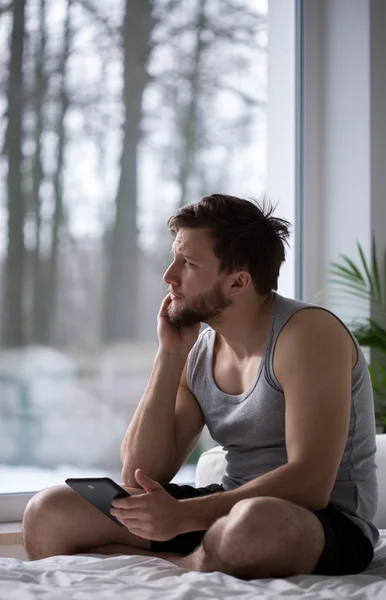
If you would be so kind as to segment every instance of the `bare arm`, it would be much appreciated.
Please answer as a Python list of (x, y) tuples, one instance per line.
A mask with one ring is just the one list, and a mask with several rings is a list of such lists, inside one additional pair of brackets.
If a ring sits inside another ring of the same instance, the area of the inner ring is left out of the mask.
[(166, 483), (170, 481), (178, 470), (196, 443), (204, 425), (203, 418), (199, 405), (194, 397), (186, 386), (186, 368), (181, 376), (183, 365), (173, 356), (169, 356), (158, 353), (156, 357), (153, 370), (147, 387), (124, 437), (121, 448), (122, 472), (122, 479), (125, 485), (134, 487), (138, 486), (134, 475), (135, 469), (140, 468), (150, 477), (162, 483)]
[(200, 325), (177, 331), (167, 319), (166, 309), (170, 301), (167, 296), (161, 307), (158, 322), (158, 332), (160, 344), (148, 385), (125, 435), (121, 446), (122, 478), (124, 485), (131, 487), (138, 487), (134, 474), (136, 469), (140, 468), (150, 477), (162, 483), (167, 483), (175, 474), (195, 444), (204, 425), (201, 410), (196, 400), (187, 387), (186, 376), (186, 363), (188, 354), (198, 335)]
[(218, 518), (228, 513), (234, 504), (242, 499), (263, 496), (271, 496), (285, 499), (313, 510), (321, 509), (328, 503), (344, 449), (348, 432), (351, 403), (351, 371), (356, 359), (356, 350), (348, 333), (336, 319), (324, 311), (308, 309), (294, 316), (279, 337), (275, 353), (275, 372), (284, 389), (286, 408), (286, 442), (288, 463), (251, 481), (237, 489), (203, 498), (196, 498), (182, 501), (186, 506), (185, 512), (188, 517), (187, 530), (206, 529)]

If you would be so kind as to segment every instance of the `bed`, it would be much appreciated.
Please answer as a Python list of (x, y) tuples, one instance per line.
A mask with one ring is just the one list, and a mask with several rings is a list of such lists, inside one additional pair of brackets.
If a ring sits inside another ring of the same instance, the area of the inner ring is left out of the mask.
[[(0, 600), (89, 600), (120, 599), (147, 600), (164, 598), (168, 600), (230, 599), (257, 600), (293, 600), (298, 599), (321, 600), (347, 598), (355, 600), (386, 600), (386, 436), (377, 436), (377, 456), (380, 502), (376, 519), (377, 526), (385, 528), (380, 530), (380, 540), (376, 546), (374, 560), (363, 574), (341, 577), (309, 576), (298, 576), (285, 579), (268, 579), (246, 582), (221, 573), (200, 573), (182, 569), (162, 559), (139, 556), (110, 556), (92, 555), (58, 556), (31, 562), (8, 558), (0, 558)], [(221, 449), (215, 448), (203, 454), (199, 461), (196, 478), (196, 485), (204, 485), (209, 481), (216, 481), (220, 479), (224, 466), (224, 456)]]
[(343, 577), (299, 576), (283, 579), (269, 579), (246, 582), (221, 573), (200, 573), (182, 569), (164, 560), (139, 556), (126, 556), (120, 555), (105, 557), (93, 555), (59, 556), (32, 562), (6, 558), (0, 559), (0, 600), (30, 600), (34, 599), (65, 600), (85, 600), (124, 599), (147, 600), (164, 598), (168, 600), (230, 599), (239, 598), (245, 600), (309, 599), (316, 600), (347, 598), (358, 600), (386, 600), (386, 530), (383, 530), (373, 562), (364, 574)]

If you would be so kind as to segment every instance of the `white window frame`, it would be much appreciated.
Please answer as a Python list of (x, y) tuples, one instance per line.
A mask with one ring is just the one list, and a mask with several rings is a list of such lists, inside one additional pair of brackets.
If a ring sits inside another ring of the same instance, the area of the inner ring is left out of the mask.
[(286, 261), (281, 268), (278, 292), (288, 296), (296, 296), (298, 285), (295, 278), (295, 264), (298, 233), (296, 219), (296, 197), (295, 193), (296, 171), (297, 104), (295, 94), (297, 90), (296, 81), (298, 57), (296, 39), (300, 34), (298, 26), (298, 0), (269, 0), (268, 19), (268, 91), (267, 114), (267, 197), (277, 207), (275, 215), (287, 219), (294, 227), (286, 257)]

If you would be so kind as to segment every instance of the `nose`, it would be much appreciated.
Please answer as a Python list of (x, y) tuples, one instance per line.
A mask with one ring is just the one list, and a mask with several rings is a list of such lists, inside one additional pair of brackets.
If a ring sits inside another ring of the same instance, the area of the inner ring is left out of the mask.
[(167, 284), (177, 287), (179, 283), (179, 279), (177, 274), (176, 272), (176, 268), (174, 263), (173, 261), (165, 272), (163, 276), (163, 281)]

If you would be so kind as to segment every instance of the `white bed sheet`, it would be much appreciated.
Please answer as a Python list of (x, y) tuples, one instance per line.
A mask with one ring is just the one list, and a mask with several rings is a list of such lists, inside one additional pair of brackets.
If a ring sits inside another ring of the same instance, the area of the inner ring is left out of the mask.
[(113, 599), (147, 600), (164, 598), (168, 600), (232, 599), (255, 600), (296, 600), (300, 599), (317, 600), (348, 598), (356, 600), (386, 600), (386, 530), (382, 530), (373, 561), (364, 574), (340, 577), (298, 576), (285, 579), (266, 579), (247, 582), (219, 573), (200, 573), (181, 569), (164, 560), (139, 556), (128, 556), (118, 555), (106, 557), (94, 555), (59, 556), (31, 562), (8, 558), (0, 558), (0, 600), (98, 600)]

